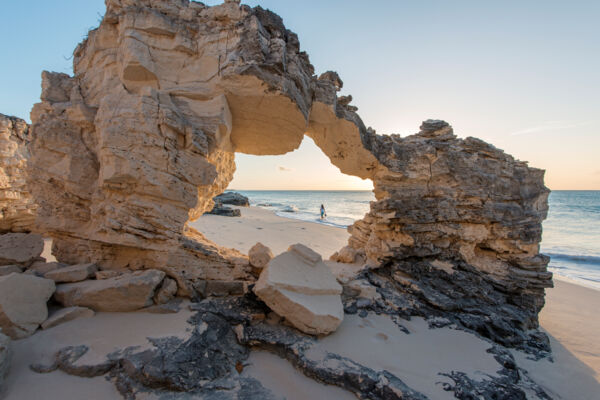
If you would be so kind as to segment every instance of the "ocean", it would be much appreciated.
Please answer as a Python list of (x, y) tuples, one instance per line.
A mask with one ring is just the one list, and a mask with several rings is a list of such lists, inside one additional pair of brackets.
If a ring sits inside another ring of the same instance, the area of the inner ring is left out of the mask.
[[(543, 225), (543, 238), (541, 246), (541, 252), (551, 257), (549, 269), (556, 274), (572, 279), (583, 285), (595, 288), (600, 290), (600, 191), (552, 191), (549, 200), (549, 214)], [(372, 191), (237, 191), (249, 198), (251, 205), (266, 208), (283, 217), (345, 228), (364, 216), (369, 211), (369, 203), (375, 199)], [(326, 208), (327, 218), (320, 220), (319, 211), (321, 203)]]

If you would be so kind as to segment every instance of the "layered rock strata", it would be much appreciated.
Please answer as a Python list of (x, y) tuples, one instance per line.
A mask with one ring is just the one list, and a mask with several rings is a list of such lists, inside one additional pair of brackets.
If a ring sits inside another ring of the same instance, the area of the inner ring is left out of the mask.
[[(349, 246), (338, 253), (336, 259), (347, 262), (365, 261), (391, 278), (396, 294), (406, 292), (434, 309), (465, 308), (454, 296), (463, 292), (473, 306), (465, 312), (478, 314), (477, 301), (488, 303), (492, 321), (521, 330), (536, 328), (545, 288), (551, 286), (551, 276), (546, 270), (547, 258), (538, 254), (542, 220), (546, 217), (548, 191), (543, 184), (543, 173), (474, 138), (458, 139), (444, 121), (426, 121), (419, 134), (407, 137), (378, 135), (363, 124), (349, 96), (337, 97), (344, 83), (335, 72), (326, 72), (317, 78), (306, 54), (300, 51), (298, 38), (274, 13), (228, 1), (212, 8), (196, 2), (156, 0), (106, 0), (107, 10), (102, 22), (74, 52), (74, 76), (44, 72), (41, 102), (34, 107), (29, 182), (39, 207), (38, 225), (53, 237), (56, 259), (70, 264), (95, 262), (104, 269), (160, 269), (177, 281), (180, 294), (191, 295), (216, 285), (235, 293), (251, 276), (247, 258), (235, 251), (218, 248), (185, 225), (211, 208), (213, 195), (224, 192), (234, 172), (234, 152), (261, 155), (282, 154), (296, 149), (307, 134), (343, 173), (373, 180), (376, 198), (368, 215), (352, 227)], [(473, 292), (464, 288), (480, 286), (487, 289)], [(429, 270), (440, 278), (429, 282)], [(482, 330), (495, 329), (484, 321)]]
[(13, 232), (28, 232), (32, 230), (35, 218), (36, 206), (26, 186), (27, 165), (29, 157), (28, 144), (30, 140), (30, 128), (24, 120), (0, 114), (0, 233)]

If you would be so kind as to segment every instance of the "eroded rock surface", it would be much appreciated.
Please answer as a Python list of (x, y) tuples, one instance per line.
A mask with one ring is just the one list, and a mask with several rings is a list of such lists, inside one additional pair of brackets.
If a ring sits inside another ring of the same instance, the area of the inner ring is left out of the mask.
[[(336, 255), (339, 262), (365, 261), (371, 266), (371, 285), (379, 276), (393, 295), (419, 303), (411, 309), (464, 313), (463, 325), (501, 342), (504, 332), (517, 332), (509, 342), (538, 341), (524, 332), (537, 326), (537, 315), (544, 302), (544, 288), (552, 285), (546, 266), (549, 259), (539, 254), (542, 220), (546, 217), (548, 192), (543, 183), (543, 171), (532, 168), (478, 139), (457, 139), (447, 122), (434, 120), (424, 122), (419, 133), (408, 137), (378, 135), (363, 124), (349, 96), (337, 97), (344, 82), (332, 71), (316, 76), (306, 53), (300, 51), (298, 37), (272, 12), (231, 1), (212, 7), (189, 1), (109, 0), (102, 22), (74, 52), (74, 77), (44, 71), (41, 100), (32, 110), (32, 134), (29, 184), (39, 206), (37, 223), (54, 238), (53, 252), (59, 261), (72, 264), (94, 262), (107, 269), (161, 269), (177, 281), (180, 295), (194, 296), (211, 281), (232, 282), (237, 289), (253, 279), (247, 258), (235, 251), (219, 248), (185, 225), (212, 207), (214, 195), (224, 190), (234, 175), (234, 152), (261, 155), (282, 154), (296, 149), (307, 134), (343, 173), (373, 180), (376, 198), (368, 215), (352, 227), (349, 246)], [(485, 304), (489, 318), (483, 318), (477, 304)], [(465, 322), (473, 315), (477, 322)]]
[(0, 233), (13, 232), (28, 232), (32, 230), (35, 218), (36, 206), (26, 186), (26, 177), (29, 154), (28, 144), (30, 140), (30, 128), (24, 120), (0, 114)]
[(18, 339), (27, 337), (34, 333), (42, 322), (46, 320), (48, 315), (47, 302), (55, 291), (55, 285), (53, 281), (29, 275), (14, 273), (0, 278), (0, 328), (2, 328), (3, 333), (14, 339)]
[(306, 333), (316, 335), (331, 333), (340, 325), (344, 317), (344, 312), (341, 299), (342, 288), (329, 269), (323, 262), (321, 256), (304, 245), (297, 244), (290, 246), (287, 252), (281, 254), (271, 260), (261, 274), (254, 288), (256, 295), (278, 314), (286, 318), (293, 326)]

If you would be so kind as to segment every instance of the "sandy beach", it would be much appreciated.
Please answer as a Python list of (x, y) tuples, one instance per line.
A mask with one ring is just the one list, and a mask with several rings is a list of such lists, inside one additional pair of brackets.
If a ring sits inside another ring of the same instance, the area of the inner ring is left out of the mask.
[[(452, 392), (443, 391), (443, 385), (450, 380), (438, 374), (455, 370), (463, 371), (473, 379), (484, 379), (488, 376), (495, 376), (501, 366), (486, 350), (491, 347), (490, 342), (467, 332), (449, 328), (429, 329), (426, 322), (420, 318), (401, 322), (407, 332), (401, 333), (389, 317), (370, 314), (364, 318), (349, 314), (335, 333), (319, 341), (308, 353), (317, 362), (329, 351), (348, 357), (375, 370), (387, 370), (402, 378), (405, 383), (433, 399), (452, 399)], [(36, 374), (29, 369), (31, 363), (47, 363), (55, 351), (67, 345), (87, 344), (91, 350), (80, 363), (96, 360), (119, 348), (138, 345), (141, 349), (149, 347), (148, 337), (187, 336), (191, 328), (186, 322), (191, 314), (185, 305), (178, 314), (162, 315), (143, 313), (97, 313), (94, 317), (72, 321), (37, 333), (26, 339), (15, 342), (13, 348), (13, 366), (7, 380), (6, 399), (61, 398), (80, 398), (97, 399), (114, 398), (119, 395), (113, 384), (104, 378), (77, 378), (58, 371), (47, 374)], [(600, 306), (600, 292), (557, 279), (554, 288), (547, 291), (547, 304), (540, 315), (541, 325), (550, 337), (553, 350), (553, 360), (532, 361), (527, 354), (512, 350), (513, 355), (523, 373), (556, 399), (596, 399), (600, 389), (600, 344), (597, 339), (600, 325), (594, 314)], [(218, 244), (233, 247), (245, 252), (258, 241), (270, 247), (275, 254), (285, 251), (290, 244), (303, 243), (318, 250), (325, 258), (345, 244), (348, 234), (344, 229), (279, 217), (262, 208), (241, 208), (243, 217), (235, 218), (206, 215), (191, 224)], [(354, 395), (340, 388), (324, 385), (308, 378), (286, 361), (268, 352), (256, 351), (250, 357), (242, 375), (255, 378), (276, 395), (290, 399), (315, 398), (352, 399)], [(357, 339), (363, 345), (355, 347)]]

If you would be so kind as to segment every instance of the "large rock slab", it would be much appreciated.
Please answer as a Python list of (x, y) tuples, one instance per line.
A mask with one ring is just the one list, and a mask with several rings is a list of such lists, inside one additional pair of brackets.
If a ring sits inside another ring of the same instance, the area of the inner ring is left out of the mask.
[(11, 357), (10, 338), (3, 334), (0, 329), (0, 395), (1, 397), (4, 387), (4, 381), (7, 375), (10, 368)]
[(27, 267), (39, 258), (43, 250), (44, 244), (42, 236), (37, 234), (15, 233), (8, 233), (0, 236), (0, 265), (20, 264)]
[(341, 297), (342, 288), (329, 269), (323, 262), (321, 256), (304, 245), (296, 244), (289, 247), (288, 251), (274, 258), (263, 271), (255, 286), (254, 291), (258, 297), (262, 300), (274, 311), (285, 318), (298, 329), (306, 333), (316, 335), (332, 333), (340, 325), (344, 316), (344, 312)]
[(30, 336), (48, 316), (47, 302), (55, 291), (55, 283), (51, 280), (28, 275), (14, 273), (0, 278), (0, 327), (4, 333), (14, 339), (18, 339)]
[(230, 1), (211, 7), (195, 2), (105, 0), (106, 11), (98, 28), (93, 29), (73, 54), (74, 77), (58, 73), (43, 72), (41, 102), (33, 106), (27, 184), (40, 207), (36, 224), (53, 238), (53, 253), (58, 261), (71, 264), (94, 262), (107, 269), (164, 269), (177, 280), (180, 295), (195, 296), (194, 287), (199, 280), (252, 281), (250, 264), (240, 254), (215, 246), (190, 229), (188, 223), (212, 208), (214, 195), (223, 192), (233, 178), (235, 152), (257, 155), (279, 155), (295, 150), (308, 135), (342, 173), (373, 180), (375, 199), (367, 216), (352, 226), (348, 247), (333, 258), (342, 262), (365, 262), (386, 281), (401, 300), (410, 294), (425, 316), (458, 310), (462, 326), (479, 332), (502, 344), (540, 342), (535, 335), (506, 342), (506, 327), (513, 327), (524, 333), (536, 330), (546, 288), (552, 286), (552, 276), (547, 270), (548, 258), (539, 254), (541, 224), (547, 213), (548, 190), (544, 185), (543, 172), (478, 139), (456, 137), (449, 123), (439, 120), (426, 120), (414, 136), (380, 135), (364, 124), (348, 96), (338, 96), (344, 84), (335, 71), (316, 75), (307, 54), (301, 51), (299, 39), (275, 13)]
[(47, 272), (44, 276), (45, 278), (54, 280), (57, 283), (61, 283), (80, 282), (95, 276), (95, 274), (98, 268), (97, 268), (96, 264), (87, 263), (89, 264), (79, 264), (62, 268), (57, 269)]
[(66, 307), (77, 306), (87, 307), (96, 311), (119, 312), (134, 311), (152, 305), (155, 291), (165, 276), (164, 272), (156, 270), (147, 270), (128, 273), (116, 277), (99, 280), (90, 280), (81, 282), (61, 284), (57, 286), (55, 297), (57, 301)]

